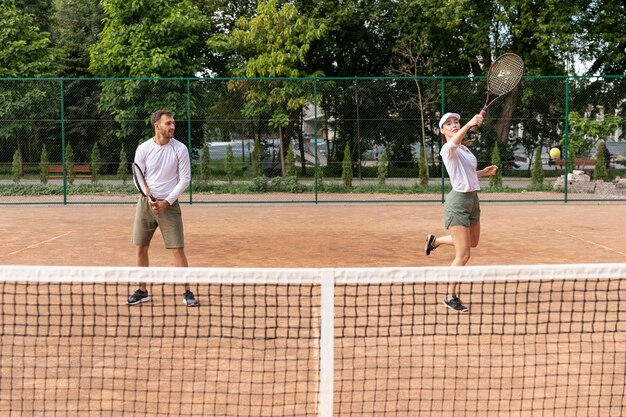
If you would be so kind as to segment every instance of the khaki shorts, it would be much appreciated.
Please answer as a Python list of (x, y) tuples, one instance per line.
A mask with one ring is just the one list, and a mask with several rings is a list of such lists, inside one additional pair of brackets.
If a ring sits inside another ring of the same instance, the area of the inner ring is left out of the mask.
[(480, 207), (477, 191), (469, 192), (457, 192), (452, 190), (448, 195), (445, 202), (444, 217), (445, 226), (447, 230), (451, 226), (457, 226), (459, 225), (468, 227), (479, 222), (480, 218)]
[(182, 217), (180, 206), (178, 201), (169, 207), (162, 213), (157, 215), (149, 205), (148, 198), (142, 196), (137, 203), (134, 223), (133, 228), (132, 242), (136, 245), (149, 246), (151, 240), (158, 226), (159, 227), (165, 243), (165, 247), (169, 249), (184, 248), (184, 235)]

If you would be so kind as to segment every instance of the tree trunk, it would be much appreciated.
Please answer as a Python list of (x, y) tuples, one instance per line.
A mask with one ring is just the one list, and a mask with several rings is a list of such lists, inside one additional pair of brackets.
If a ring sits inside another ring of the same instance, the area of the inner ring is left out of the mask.
[(21, 129), (18, 128), (16, 132), (16, 147), (18, 151), (20, 156), (19, 163), (19, 174), (20, 178), (24, 178), (24, 154), (22, 140)]
[(509, 138), (509, 134), (512, 122), (512, 117), (514, 112), (519, 90), (516, 89), (502, 98), (502, 109), (500, 114), (494, 125), (494, 129), (496, 133), (496, 137), (499, 143), (504, 144), (508, 142)]
[(306, 164), (304, 144), (303, 131), (303, 118), (304, 120), (303, 108), (301, 108), (299, 114), (299, 122), (298, 141), (301, 163), (302, 174), (306, 177)]
[(279, 150), (281, 169), (281, 176), (284, 177), (285, 175), (285, 158), (284, 151), (283, 151), (285, 147), (284, 144), (283, 131), (282, 126), (279, 126)]

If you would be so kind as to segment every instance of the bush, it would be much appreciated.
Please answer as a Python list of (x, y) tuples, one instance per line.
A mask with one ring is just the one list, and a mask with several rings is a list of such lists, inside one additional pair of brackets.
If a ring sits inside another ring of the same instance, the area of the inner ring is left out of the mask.
[(42, 184), (47, 184), (48, 180), (49, 171), (50, 165), (49, 156), (45, 144), (42, 147), (39, 166), (40, 180)]
[(540, 190), (543, 188), (544, 176), (541, 157), (541, 148), (537, 147), (535, 152), (532, 169), (531, 175), (532, 175), (531, 179), (531, 183), (529, 189), (532, 190)]
[(16, 150), (13, 156), (13, 158), (11, 168), (11, 177), (14, 183), (19, 184), (21, 176), (20, 171), (21, 159), (21, 155), (19, 151), (20, 150)]
[(346, 144), (344, 151), (344, 155), (342, 165), (342, 181), (344, 186), (348, 187), (352, 186), (353, 173), (351, 156), (349, 144)]
[(127, 169), (128, 163), (127, 156), (124, 147), (123, 143), (120, 152), (120, 162), (118, 166), (117, 172), (116, 174), (118, 179), (122, 180), (122, 183), (125, 185), (128, 178), (128, 167)]
[(604, 151), (605, 152), (605, 142), (600, 142), (597, 152), (596, 157), (596, 163), (594, 167), (593, 178), (597, 180), (607, 181), (608, 179), (607, 160), (606, 162)]
[(383, 149), (379, 157), (378, 165), (377, 170), (378, 178), (378, 182), (381, 186), (385, 184), (388, 173), (388, 169), (389, 163), (386, 149)]

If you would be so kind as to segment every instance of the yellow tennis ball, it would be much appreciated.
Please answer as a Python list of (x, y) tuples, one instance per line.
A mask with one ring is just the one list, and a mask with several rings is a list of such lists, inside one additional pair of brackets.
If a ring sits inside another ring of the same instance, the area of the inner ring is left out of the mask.
[(560, 150), (557, 148), (553, 148), (551, 149), (550, 149), (549, 153), (552, 158), (555, 159), (559, 158), (561, 154)]

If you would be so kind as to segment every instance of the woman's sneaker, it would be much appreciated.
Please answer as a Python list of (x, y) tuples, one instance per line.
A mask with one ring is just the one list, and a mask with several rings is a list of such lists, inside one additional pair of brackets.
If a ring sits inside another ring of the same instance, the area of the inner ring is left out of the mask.
[(147, 291), (142, 291), (141, 289), (137, 289), (134, 294), (128, 297), (127, 302), (128, 305), (134, 305), (142, 303), (149, 301), (149, 296)]
[(184, 294), (183, 299), (183, 303), (187, 306), (197, 306), (198, 302), (195, 298), (193, 294), (190, 290), (187, 290)]
[(432, 234), (428, 234), (427, 239), (426, 237), (425, 253), (428, 257), (432, 250), (436, 249), (435, 242), (436, 241), (436, 237)]
[(468, 308), (464, 306), (459, 298), (455, 295), (451, 296), (453, 297), (448, 298), (444, 298), (443, 304), (450, 309), (454, 311), (461, 312), (468, 312), (469, 310)]

